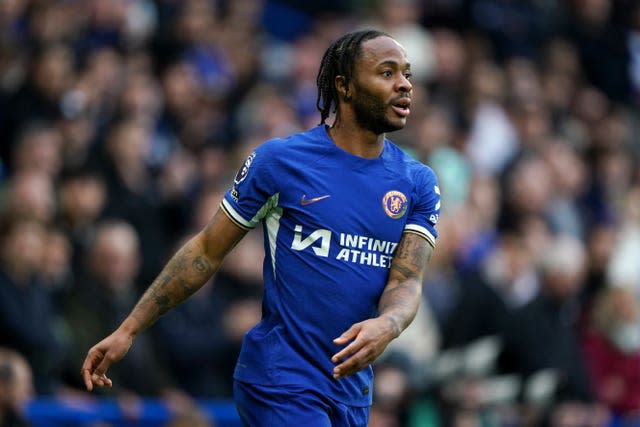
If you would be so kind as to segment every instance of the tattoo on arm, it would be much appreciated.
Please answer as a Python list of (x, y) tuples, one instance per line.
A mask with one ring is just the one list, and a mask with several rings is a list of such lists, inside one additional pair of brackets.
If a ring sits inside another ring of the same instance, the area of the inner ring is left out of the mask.
[(192, 266), (197, 272), (202, 273), (208, 273), (210, 270), (210, 265), (206, 259), (205, 260), (202, 256), (198, 256), (192, 261)]
[(179, 250), (168, 263), (160, 274), (149, 287), (143, 295), (130, 315), (140, 323), (142, 330), (154, 323), (158, 318), (193, 294), (197, 290), (210, 278), (214, 271), (210, 261), (202, 255), (193, 242), (189, 242)]
[(421, 237), (413, 233), (405, 233), (397, 249), (392, 262), (390, 274), (398, 273), (406, 279), (413, 279), (423, 274), (425, 266), (428, 264), (432, 253), (432, 247)]
[(379, 314), (388, 316), (394, 324), (398, 334), (408, 326), (416, 314), (421, 297), (423, 276), (432, 253), (432, 248), (425, 239), (413, 233), (405, 233), (398, 246), (391, 265), (388, 283), (379, 301)]

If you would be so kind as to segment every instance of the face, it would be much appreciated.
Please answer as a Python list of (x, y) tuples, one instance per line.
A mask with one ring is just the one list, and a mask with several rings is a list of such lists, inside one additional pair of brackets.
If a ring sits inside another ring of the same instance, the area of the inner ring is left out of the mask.
[(139, 253), (137, 238), (134, 230), (126, 225), (117, 224), (103, 228), (99, 233), (91, 253), (92, 269), (93, 274), (101, 280), (101, 284), (113, 292), (124, 290), (133, 285), (137, 274), (139, 265), (138, 261)]
[(350, 85), (353, 90), (351, 103), (358, 125), (377, 134), (398, 130), (403, 128), (410, 113), (412, 86), (409, 80), (411, 73), (404, 49), (394, 40), (388, 37), (379, 37), (362, 43), (362, 52), (356, 63), (354, 78)]

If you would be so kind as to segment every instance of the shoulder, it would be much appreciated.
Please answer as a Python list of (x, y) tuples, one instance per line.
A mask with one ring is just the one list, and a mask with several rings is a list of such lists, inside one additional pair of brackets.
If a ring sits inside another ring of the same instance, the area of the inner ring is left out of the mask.
[(419, 185), (437, 185), (437, 177), (434, 171), (427, 165), (417, 160), (404, 150), (389, 140), (385, 140), (386, 160), (386, 167), (398, 173), (406, 176), (410, 180)]
[(307, 161), (315, 156), (325, 155), (327, 151), (327, 145), (323, 137), (324, 130), (320, 127), (316, 127), (306, 131), (297, 133), (281, 138), (274, 138), (266, 141), (257, 148), (252, 154), (257, 161), (260, 156), (259, 161), (268, 164), (276, 164), (280, 165), (288, 163), (295, 162), (299, 159), (303, 158)]

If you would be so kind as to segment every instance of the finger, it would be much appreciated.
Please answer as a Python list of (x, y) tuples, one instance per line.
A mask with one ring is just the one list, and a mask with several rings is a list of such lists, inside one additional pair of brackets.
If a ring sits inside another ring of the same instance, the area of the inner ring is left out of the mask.
[(346, 377), (355, 373), (359, 371), (365, 367), (369, 364), (370, 356), (370, 351), (363, 349), (344, 362), (335, 367), (333, 371), (333, 375), (334, 379), (338, 379)]
[(92, 391), (93, 387), (92, 374), (94, 370), (95, 360), (96, 358), (94, 354), (90, 351), (85, 359), (81, 369), (81, 372), (85, 386), (88, 391)]
[(100, 387), (112, 387), (112, 381), (104, 374), (99, 375), (95, 373), (91, 375), (91, 381), (96, 385)]
[(111, 388), (113, 385), (113, 383), (111, 379), (105, 376), (104, 375), (104, 380), (107, 387)]
[(97, 386), (102, 387), (104, 386), (104, 382), (102, 378), (103, 377), (99, 375), (94, 373), (91, 377), (92, 382)]
[(90, 393), (93, 389), (93, 383), (91, 378), (92, 376), (90, 370), (88, 369), (83, 368), (82, 371), (83, 380), (86, 388)]
[(100, 363), (97, 367), (94, 372), (98, 375), (102, 377), (105, 374), (113, 360), (114, 359), (110, 356), (109, 352), (107, 352), (100, 362)]
[(334, 364), (349, 357), (356, 353), (364, 346), (364, 342), (360, 341), (356, 339), (356, 340), (352, 341), (349, 345), (334, 355), (331, 359)]
[(334, 344), (338, 345), (342, 345), (355, 338), (358, 334), (360, 330), (360, 324), (356, 324), (352, 326), (346, 331), (341, 335), (333, 340)]

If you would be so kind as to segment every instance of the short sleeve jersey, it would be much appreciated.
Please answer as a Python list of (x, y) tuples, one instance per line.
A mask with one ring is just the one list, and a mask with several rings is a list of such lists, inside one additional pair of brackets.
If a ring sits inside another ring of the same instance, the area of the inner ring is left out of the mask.
[(353, 324), (376, 316), (379, 299), (386, 283), (393, 254), (403, 232), (417, 233), (434, 246), (437, 235), (435, 227), (439, 215), (440, 199), (436, 176), (430, 168), (410, 157), (387, 139), (381, 155), (374, 159), (365, 159), (351, 154), (337, 147), (327, 133), (326, 126), (322, 125), (305, 132), (265, 142), (247, 158), (235, 177), (233, 186), (225, 195), (220, 208), (240, 227), (250, 230), (263, 222), (265, 252), (263, 318), (245, 337), (234, 375), (237, 380), (264, 385), (294, 385), (304, 387), (351, 406), (371, 405), (372, 371), (371, 366), (352, 376), (338, 380), (333, 379), (331, 356), (340, 350), (332, 341)]

